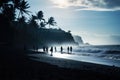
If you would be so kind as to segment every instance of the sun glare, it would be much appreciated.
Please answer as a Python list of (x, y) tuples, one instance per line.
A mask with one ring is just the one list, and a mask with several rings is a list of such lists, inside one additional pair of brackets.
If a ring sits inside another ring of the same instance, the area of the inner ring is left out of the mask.
[(61, 8), (65, 8), (68, 7), (68, 2), (65, 0), (52, 0), (53, 2), (56, 6), (57, 7)]

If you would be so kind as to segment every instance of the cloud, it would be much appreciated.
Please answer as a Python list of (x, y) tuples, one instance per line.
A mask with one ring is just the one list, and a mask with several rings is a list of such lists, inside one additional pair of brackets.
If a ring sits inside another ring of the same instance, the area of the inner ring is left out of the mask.
[(120, 10), (120, 0), (51, 0), (55, 6), (55, 7), (62, 8), (74, 7), (75, 8), (78, 10), (86, 10), (101, 11), (113, 11)]

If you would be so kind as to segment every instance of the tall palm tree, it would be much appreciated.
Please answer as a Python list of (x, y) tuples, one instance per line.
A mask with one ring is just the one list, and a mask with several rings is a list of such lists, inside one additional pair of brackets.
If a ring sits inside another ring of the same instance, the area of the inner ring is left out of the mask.
[(44, 18), (44, 16), (43, 11), (39, 11), (37, 14), (37, 17), (40, 21), (40, 27), (45, 27), (47, 23)]
[(50, 25), (55, 26), (56, 24), (54, 17), (50, 17), (48, 20), (47, 24), (49, 24), (49, 29), (50, 27)]
[(8, 3), (10, 0), (0, 0), (0, 9), (4, 7), (4, 4)]
[(40, 21), (45, 19), (43, 19), (44, 16), (42, 11), (39, 11), (37, 14), (37, 16)]
[(15, 19), (15, 11), (12, 4), (5, 4), (3, 8), (2, 13), (9, 21), (11, 21)]
[[(22, 35), (21, 39), (22, 37), (23, 39), (24, 48), (26, 45), (26, 41), (27, 43), (26, 39), (26, 35), (27, 27), (26, 28), (27, 25), (25, 21), (27, 19), (22, 15), (25, 13), (29, 15), (29, 11), (27, 9), (30, 7), (27, 1), (23, 0), (11, 0), (13, 1), (14, 9), (19, 11), (18, 18), (18, 22), (17, 26), (20, 27), (20, 31), (23, 33), (21, 33)], [(23, 36), (23, 34), (24, 34), (24, 35)]]
[(25, 23), (26, 17), (22, 16), (23, 17), (18, 18), (18, 22), (21, 23)]
[(21, 14), (22, 17), (24, 13), (28, 14), (28, 16), (30, 11), (26, 10), (29, 8), (30, 8), (30, 7), (27, 1), (23, 0), (13, 0), (15, 1), (14, 4), (15, 2), (15, 6), (19, 11), (18, 18), (19, 18)]
[(13, 1), (11, 0), (0, 0), (0, 14), (3, 14), (4, 18), (5, 17), (10, 21), (14, 20), (15, 18), (15, 11), (14, 7), (12, 3), (8, 3)]
[(41, 22), (40, 25), (42, 28), (45, 27), (46, 24), (43, 22)]
[[(26, 10), (30, 7), (27, 1), (23, 0), (0, 0), (0, 13), (3, 13), (4, 15), (4, 12), (8, 12), (9, 11), (9, 13), (7, 13), (7, 15), (13, 13), (15, 14), (15, 10), (19, 10), (19, 13), (18, 18), (19, 18), (21, 14), (21, 18), (22, 17), (24, 13), (29, 14), (30, 11)], [(9, 2), (10, 2), (10, 3), (9, 4)], [(9, 9), (10, 10), (8, 10), (8, 9)]]
[(33, 14), (28, 22), (29, 25), (35, 27), (33, 28), (38, 28), (39, 27), (36, 21), (37, 17), (34, 15)]

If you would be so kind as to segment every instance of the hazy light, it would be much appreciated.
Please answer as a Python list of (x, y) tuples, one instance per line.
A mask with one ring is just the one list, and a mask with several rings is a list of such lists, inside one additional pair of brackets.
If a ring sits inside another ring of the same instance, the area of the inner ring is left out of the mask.
[(71, 55), (67, 54), (62, 54), (59, 52), (55, 52), (54, 54), (53, 52), (53, 57), (62, 58), (67, 58)]
[(70, 6), (68, 5), (68, 1), (64, 0), (51, 0), (56, 6), (54, 7), (63, 8)]

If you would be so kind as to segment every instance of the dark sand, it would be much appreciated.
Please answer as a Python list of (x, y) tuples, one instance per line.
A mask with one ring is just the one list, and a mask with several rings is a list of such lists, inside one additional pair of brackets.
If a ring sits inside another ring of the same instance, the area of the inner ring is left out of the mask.
[[(35, 61), (30, 58), (36, 58), (34, 57), (28, 57), (28, 54), (41, 54), (31, 51), (26, 51), (17, 49), (1, 48), (0, 49), (0, 80), (120, 80), (120, 68), (107, 66), (103, 65), (94, 64), (81, 62), (75, 62), (77, 65), (77, 63), (82, 65), (82, 67), (76, 68), (72, 68), (60, 67), (56, 65), (52, 65), (48, 63), (44, 62)], [(69, 60), (68, 61), (69, 62), (73, 63), (75, 61)], [(63, 59), (65, 60), (63, 61), (67, 61), (68, 60)], [(55, 58), (54, 60), (56, 60)]]

